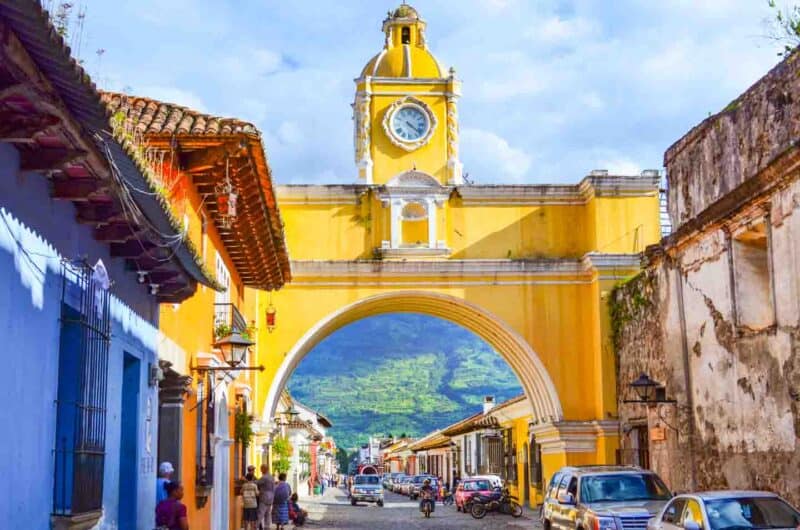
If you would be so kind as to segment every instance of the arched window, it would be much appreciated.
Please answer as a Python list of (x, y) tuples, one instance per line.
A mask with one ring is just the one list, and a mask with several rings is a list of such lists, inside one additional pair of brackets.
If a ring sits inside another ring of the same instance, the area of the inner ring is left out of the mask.
[(415, 221), (422, 220), (427, 218), (428, 214), (427, 210), (424, 204), (417, 202), (409, 202), (403, 207), (402, 212), (402, 219), (405, 221)]
[(404, 44), (409, 44), (411, 43), (410, 34), (410, 28), (408, 27), (403, 27), (401, 31), (401, 43)]

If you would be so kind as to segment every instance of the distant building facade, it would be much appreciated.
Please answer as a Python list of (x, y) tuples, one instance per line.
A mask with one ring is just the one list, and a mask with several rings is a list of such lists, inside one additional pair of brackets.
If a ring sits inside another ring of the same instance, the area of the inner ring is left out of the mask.
[[(646, 253), (646, 270), (614, 292), (610, 299), (615, 348), (619, 361), (618, 395), (621, 430), (620, 461), (653, 468), (677, 491), (722, 488), (765, 489), (779, 492), (797, 505), (800, 501), (800, 382), (800, 196), (800, 149), (800, 82), (800, 56), (795, 52), (719, 113), (707, 119), (674, 144), (664, 155), (669, 187), (669, 213), (675, 231)], [(636, 404), (637, 396), (628, 385), (642, 373), (661, 385), (659, 403)]]

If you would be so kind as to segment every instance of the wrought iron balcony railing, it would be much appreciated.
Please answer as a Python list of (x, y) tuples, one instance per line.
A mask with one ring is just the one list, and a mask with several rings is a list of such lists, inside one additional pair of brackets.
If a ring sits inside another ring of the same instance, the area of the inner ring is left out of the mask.
[(214, 324), (215, 330), (221, 326), (228, 326), (232, 332), (244, 332), (247, 328), (247, 324), (246, 320), (235, 305), (231, 303), (216, 303), (215, 305)]

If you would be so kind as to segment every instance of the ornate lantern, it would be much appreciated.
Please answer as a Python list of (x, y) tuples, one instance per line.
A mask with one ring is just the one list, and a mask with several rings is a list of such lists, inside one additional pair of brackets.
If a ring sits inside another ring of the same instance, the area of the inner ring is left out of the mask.
[(272, 333), (276, 326), (276, 309), (271, 302), (266, 310), (266, 326), (269, 333)]
[(246, 353), (249, 347), (255, 343), (245, 338), (238, 332), (234, 332), (218, 341), (213, 345), (222, 351), (224, 359), (231, 367), (235, 368), (244, 362)]

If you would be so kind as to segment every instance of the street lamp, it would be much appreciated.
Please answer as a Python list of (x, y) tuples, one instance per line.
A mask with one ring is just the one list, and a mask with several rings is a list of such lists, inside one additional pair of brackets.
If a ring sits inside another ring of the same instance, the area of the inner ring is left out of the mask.
[(248, 348), (255, 343), (243, 337), (238, 331), (235, 331), (221, 339), (214, 344), (215, 347), (221, 350), (224, 360), (234, 369), (244, 362)]
[(244, 337), (239, 331), (233, 331), (213, 344), (213, 347), (219, 349), (223, 355), (223, 359), (228, 366), (214, 367), (191, 367), (191, 370), (200, 372), (209, 371), (232, 371), (253, 370), (264, 371), (264, 365), (254, 366), (243, 366), (248, 349), (256, 343)]
[(676, 403), (675, 400), (666, 399), (666, 389), (662, 384), (652, 379), (646, 373), (641, 373), (639, 377), (628, 385), (635, 391), (639, 399), (635, 400), (624, 400), (624, 403), (662, 404), (663, 403)]

